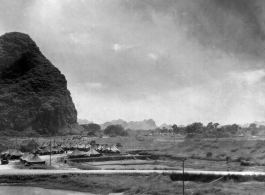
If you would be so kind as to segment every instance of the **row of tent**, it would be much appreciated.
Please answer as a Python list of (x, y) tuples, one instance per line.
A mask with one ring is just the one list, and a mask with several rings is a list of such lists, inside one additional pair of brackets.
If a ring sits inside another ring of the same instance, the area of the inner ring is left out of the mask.
[(41, 152), (44, 151), (48, 151), (52, 150), (52, 152), (62, 152), (66, 150), (72, 150), (77, 149), (81, 151), (88, 151), (92, 149), (96, 150), (98, 152), (103, 153), (107, 152), (112, 153), (119, 153), (120, 151), (115, 145), (101, 144), (90, 145), (89, 143), (76, 143), (68, 142), (70, 143), (65, 142), (67, 143), (55, 144), (53, 142), (53, 144), (47, 143), (42, 144), (42, 146), (38, 147)]
[(5, 157), (9, 159), (19, 159), (22, 155), (23, 157), (23, 154), (20, 150), (16, 149), (8, 149), (6, 150), (2, 152), (1, 151), (1, 156)]
[(63, 150), (60, 146), (54, 147), (47, 146), (43, 148), (38, 147), (36, 151), (35, 152), (35, 153), (43, 155), (46, 155), (51, 153), (54, 154), (62, 153), (64, 152), (64, 148)]
[(20, 162), (31, 164), (45, 164), (45, 161), (40, 158), (37, 154), (27, 153), (29, 152), (23, 153), (17, 149), (8, 149), (4, 151), (1, 154), (2, 157), (10, 159), (19, 159), (22, 161)]
[[(98, 144), (90, 145), (89, 143), (83, 142), (61, 142), (61, 143), (53, 141), (54, 142), (45, 142), (41, 144), (39, 144), (33, 140), (27, 140), (22, 143), (20, 147), (20, 151), (25, 152), (37, 153), (41, 155), (43, 155), (53, 153), (63, 153), (64, 151), (77, 149), (83, 151), (89, 151), (91, 148), (101, 153), (118, 153), (120, 152), (118, 148), (113, 144), (114, 145), (102, 144)], [(4, 145), (2, 149), (1, 151), (5, 150), (4, 149)]]
[(101, 154), (95, 150), (91, 148), (88, 152), (81, 151), (77, 149), (75, 149), (72, 153), (67, 156), (70, 158), (75, 158), (86, 157), (90, 156), (91, 157), (95, 157), (102, 156), (102, 154)]

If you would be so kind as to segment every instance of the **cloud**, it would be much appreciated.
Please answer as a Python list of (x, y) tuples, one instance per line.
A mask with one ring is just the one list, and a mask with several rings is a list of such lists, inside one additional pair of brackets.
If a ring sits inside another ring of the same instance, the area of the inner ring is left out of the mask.
[(86, 83), (85, 86), (90, 89), (101, 89), (103, 87), (101, 83)]
[(155, 61), (158, 59), (158, 56), (154, 54), (151, 53), (147, 55), (148, 57)]
[[(80, 117), (103, 122), (110, 119), (121, 118), (132, 120), (141, 120), (145, 118), (153, 118), (159, 122), (180, 123), (184, 124), (196, 121), (237, 122), (247, 122), (264, 118), (264, 45), (264, 29), (265, 3), (261, 0), (248, 1), (244, 0), (187, 0), (136, 0), (132, 1), (120, 0), (105, 1), (101, 0), (66, 0), (12, 1), (2, 0), (0, 10), (0, 32), (19, 31), (29, 34), (36, 42), (45, 56), (65, 75)], [(92, 109), (88, 112), (83, 105), (90, 105)]]
[(132, 48), (134, 47), (126, 45), (114, 44), (112, 48), (115, 52), (117, 52), (127, 50)]
[(255, 85), (261, 82), (264, 82), (265, 74), (264, 68), (259, 70), (253, 70), (239, 73), (237, 72), (231, 72), (230, 75), (231, 79), (233, 79), (237, 82), (242, 85), (245, 85), (253, 87), (253, 85)]

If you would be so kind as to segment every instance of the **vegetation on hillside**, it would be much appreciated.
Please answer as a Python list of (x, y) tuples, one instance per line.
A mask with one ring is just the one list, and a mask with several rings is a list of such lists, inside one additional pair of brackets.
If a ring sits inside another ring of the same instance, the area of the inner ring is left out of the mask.
[(67, 82), (64, 75), (44, 57), (35, 43), (28, 35), (21, 33), (8, 33), (0, 37), (0, 49), (1, 47), (0, 57), (0, 134), (8, 135), (11, 129), (20, 133), (27, 131), (37, 132), (37, 133), (42, 135), (47, 134), (61, 134), (72, 133), (76, 130), (76, 134), (81, 128), (77, 124), (77, 112), (71, 98), (70, 93), (67, 89)]

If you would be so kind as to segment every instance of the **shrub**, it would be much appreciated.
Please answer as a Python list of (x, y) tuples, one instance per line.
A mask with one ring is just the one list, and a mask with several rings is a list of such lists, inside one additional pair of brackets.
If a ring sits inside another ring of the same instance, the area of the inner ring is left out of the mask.
[(206, 155), (206, 157), (211, 157), (212, 156), (212, 152), (207, 152)]

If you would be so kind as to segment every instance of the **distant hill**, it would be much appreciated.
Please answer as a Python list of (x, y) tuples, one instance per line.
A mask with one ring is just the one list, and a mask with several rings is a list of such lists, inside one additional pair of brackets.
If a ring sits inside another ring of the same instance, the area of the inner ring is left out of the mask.
[(77, 119), (77, 121), (79, 125), (86, 124), (93, 123), (93, 121), (89, 121), (86, 119)]
[(258, 128), (260, 125), (264, 125), (265, 127), (265, 121), (256, 122), (258, 121), (256, 121), (253, 123), (257, 124)]
[(105, 129), (107, 126), (112, 125), (118, 124), (122, 125), (125, 129), (139, 130), (143, 130), (156, 129), (157, 127), (157, 126), (154, 120), (152, 119), (140, 121), (133, 121), (127, 122), (121, 119), (117, 119), (119, 120), (115, 120), (107, 122), (106, 122), (100, 125), (102, 129)]
[[(254, 122), (257, 126), (258, 128), (260, 125), (264, 125), (265, 127), (265, 121), (254, 121), (253, 124)], [(240, 126), (245, 128), (249, 127), (250, 123), (245, 123), (247, 124), (241, 125)]]

